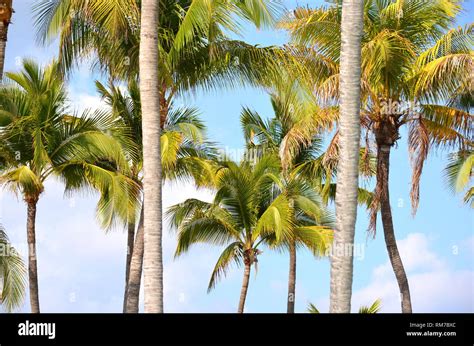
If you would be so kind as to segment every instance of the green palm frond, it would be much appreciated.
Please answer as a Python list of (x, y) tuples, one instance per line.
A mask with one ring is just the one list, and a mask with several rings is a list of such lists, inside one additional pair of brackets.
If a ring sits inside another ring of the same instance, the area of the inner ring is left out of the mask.
[(474, 159), (474, 153), (470, 150), (456, 152), (450, 156), (449, 162), (444, 171), (444, 172), (448, 187), (455, 193), (459, 193), (467, 189), (464, 199), (465, 203), (469, 203), (472, 207), (474, 204), (473, 191), (473, 187), (468, 187), (473, 175)]
[(258, 236), (265, 236), (270, 233), (274, 233), (277, 241), (291, 237), (292, 221), (292, 210), (285, 195), (279, 195), (268, 207), (261, 216), (256, 224), (254, 238)]
[(238, 266), (242, 266), (243, 256), (242, 249), (244, 245), (240, 242), (234, 242), (224, 249), (219, 258), (211, 275), (211, 278), (208, 287), (208, 293), (214, 288), (218, 280), (225, 276), (229, 267), (233, 263)]
[(281, 7), (279, 1), (258, 0), (232, 1), (217, 0), (213, 1), (209, 0), (194, 0), (186, 10), (179, 29), (176, 35), (174, 47), (178, 51), (195, 40), (200, 37), (208, 37), (212, 42), (215, 38), (223, 35), (223, 31), (229, 31), (237, 34), (241, 32), (241, 24), (234, 18), (241, 18), (253, 22), (257, 27), (261, 27), (271, 25), (275, 20)]
[(358, 312), (360, 313), (367, 314), (374, 314), (379, 312), (381, 308), (381, 301), (382, 300), (378, 299), (370, 306), (362, 306), (360, 307)]
[(172, 170), (176, 164), (177, 156), (180, 146), (182, 142), (182, 134), (178, 132), (170, 131), (166, 131), (161, 136), (161, 154), (163, 169), (166, 170)]
[(10, 312), (20, 307), (23, 303), (27, 285), (26, 280), (27, 270), (22, 258), (10, 243), (8, 238), (2, 226), (0, 224), (0, 305), (5, 311)]
[(312, 251), (313, 255), (319, 257), (326, 256), (327, 252), (331, 245), (333, 241), (333, 235), (334, 233), (332, 229), (324, 226), (298, 226), (300, 227), (295, 227), (294, 231), (297, 241), (303, 243), (306, 247)]
[[(366, 306), (361, 306), (359, 309), (358, 313), (367, 314), (374, 314), (380, 312), (381, 306), (381, 300), (377, 299), (370, 307)], [(310, 313), (315, 313), (319, 314), (320, 312), (316, 307), (314, 304), (310, 303), (308, 305), (307, 311)]]
[(319, 314), (320, 312), (314, 304), (310, 303), (308, 305), (307, 311), (310, 313), (314, 313)]
[(204, 136), (206, 127), (200, 118), (199, 119), (200, 114), (197, 108), (174, 107), (171, 105), (171, 109), (167, 117), (164, 127), (164, 131), (175, 131), (180, 133), (187, 139), (194, 142), (198, 143), (202, 143), (204, 140)]
[(209, 243), (215, 245), (224, 245), (230, 241), (239, 239), (239, 234), (235, 229), (230, 227), (219, 218), (211, 214), (210, 215), (196, 216), (187, 221), (181, 225), (178, 235), (178, 244), (175, 256), (179, 256), (188, 250), (191, 245), (197, 243)]

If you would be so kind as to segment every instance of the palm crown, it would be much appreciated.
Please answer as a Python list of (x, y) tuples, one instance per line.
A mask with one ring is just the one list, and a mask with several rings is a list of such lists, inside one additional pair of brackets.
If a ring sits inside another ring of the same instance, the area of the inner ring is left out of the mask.
[[(404, 124), (409, 127), (409, 147), (414, 165), (411, 195), (414, 211), (417, 207), (419, 196), (419, 179), (430, 147), (445, 147), (458, 144), (465, 145), (471, 140), (472, 116), (464, 110), (456, 108), (448, 101), (457, 97), (461, 91), (466, 89), (472, 63), (473, 25), (448, 30), (460, 8), (459, 1), (447, 0), (427, 3), (423, 1), (410, 0), (406, 1), (369, 1), (365, 3), (364, 35), (362, 41), (362, 92), (363, 104), (361, 124), (366, 131), (373, 134), (378, 144), (393, 146), (400, 136), (399, 130)], [(301, 8), (294, 11), (294, 16), (280, 23), (289, 30), (295, 42), (312, 45), (313, 49), (306, 58), (318, 60), (319, 64), (310, 66), (315, 69), (313, 74), (314, 91), (321, 101), (330, 101), (338, 98), (340, 39), (340, 6), (312, 10)]]

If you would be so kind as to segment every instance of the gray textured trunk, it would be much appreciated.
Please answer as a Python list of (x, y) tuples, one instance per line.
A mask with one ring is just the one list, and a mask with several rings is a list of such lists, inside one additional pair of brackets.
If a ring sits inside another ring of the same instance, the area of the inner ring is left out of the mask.
[(40, 313), (39, 293), (38, 280), (37, 258), (36, 253), (36, 241), (35, 226), (36, 220), (37, 206), (38, 198), (27, 199), (27, 231), (28, 253), (28, 262), (29, 284), (29, 290), (31, 310), (32, 313)]
[(125, 311), (127, 313), (139, 313), (139, 297), (143, 264), (144, 246), (144, 217), (143, 206), (142, 208), (138, 228), (133, 248), (130, 269), (129, 281), (127, 286), (128, 290), (127, 295), (127, 299)]
[(296, 244), (294, 240), (292, 240), (289, 245), (289, 254), (290, 260), (289, 269), (288, 292), (287, 313), (295, 313), (295, 301), (296, 279)]
[(238, 309), (238, 313), (243, 313), (244, 311), (245, 303), (248, 289), (250, 276), (251, 268), (251, 264), (245, 264), (244, 275), (242, 284), (240, 297)]
[(162, 206), (161, 195), (162, 191), (160, 133), (159, 79), (158, 74), (158, 8), (159, 0), (142, 0), (140, 43), (140, 86), (142, 113), (144, 176), (143, 184), (144, 190), (144, 259), (143, 263), (144, 277), (144, 287), (145, 313), (163, 313), (163, 274), (162, 251)]
[(353, 277), (353, 249), (357, 208), (360, 125), (360, 87), (361, 65), (361, 39), (363, 32), (363, 0), (343, 0), (342, 9), (340, 71), (340, 109), (339, 132), (339, 153), (340, 157), (337, 172), (336, 209), (336, 227), (331, 255), (330, 302), (330, 313), (349, 313), (351, 309), (352, 281)]
[(397, 280), (401, 296), (401, 307), (403, 313), (412, 313), (412, 309), (409, 285), (407, 277), (397, 246), (392, 218), (389, 194), (389, 163), (391, 146), (383, 146), (379, 148), (377, 155), (378, 159), (377, 170), (377, 179), (382, 179), (381, 185), (382, 187), (380, 204), (382, 221), (383, 225), (385, 242), (391, 264)]
[(132, 252), (134, 247), (135, 227), (135, 222), (129, 222), (128, 224), (127, 235), (127, 252), (126, 257), (125, 280), (125, 286), (124, 295), (123, 308), (123, 312), (126, 312), (126, 308), (128, 291), (128, 285), (130, 273), (130, 265), (132, 256)]

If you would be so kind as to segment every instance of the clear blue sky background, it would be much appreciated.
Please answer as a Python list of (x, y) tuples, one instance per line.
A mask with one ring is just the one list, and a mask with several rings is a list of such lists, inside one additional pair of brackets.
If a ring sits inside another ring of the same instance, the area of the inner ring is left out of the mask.
[[(411, 216), (409, 200), (410, 166), (406, 144), (406, 133), (403, 133), (398, 146), (393, 152), (390, 179), (391, 199), (396, 232), (410, 282), (414, 312), (474, 312), (474, 306), (474, 221), (472, 211), (462, 204), (460, 196), (453, 196), (445, 186), (442, 171), (446, 163), (446, 154), (431, 155), (425, 167), (422, 179), (420, 208), (415, 218)], [(106, 233), (99, 229), (93, 212), (98, 196), (78, 196), (64, 199), (61, 184), (50, 181), (39, 205), (38, 216), (38, 246), (41, 304), (44, 312), (121, 312), (126, 241), (122, 229)], [(207, 283), (220, 249), (198, 245), (187, 255), (177, 260), (173, 259), (174, 237), (168, 232), (164, 239), (165, 257), (165, 309), (169, 312), (234, 312), (237, 305), (242, 275), (239, 269), (232, 270), (210, 295), (206, 294)], [(359, 209), (355, 242), (362, 250), (360, 257), (355, 259), (353, 308), (370, 303), (377, 298), (383, 299), (383, 312), (396, 312), (400, 310), (396, 281), (389, 265), (381, 228), (374, 240), (366, 234), (368, 215), (364, 209)], [(210, 138), (230, 149), (241, 150), (243, 142), (238, 119), (243, 106), (248, 106), (267, 116), (272, 115), (268, 96), (259, 90), (246, 88), (232, 91), (219, 91), (209, 94), (188, 95), (179, 102), (198, 107), (208, 127)], [(266, 250), (260, 257), (258, 274), (252, 276), (247, 304), (247, 312), (286, 312), (288, 260), (286, 255)], [(33, 57), (44, 64), (57, 54), (55, 45), (45, 48), (35, 44), (31, 12), (32, 0), (17, 0), (7, 48), (6, 70), (16, 70), (22, 57)], [(328, 310), (329, 276), (329, 264), (327, 259), (316, 260), (309, 253), (303, 251), (298, 256), (297, 311), (304, 312), (308, 303), (313, 301), (323, 312)], [(2, 191), (0, 201), (0, 217), (14, 243), (21, 249), (26, 249), (26, 209), (22, 200)], [(69, 85), (71, 103), (78, 109), (100, 107), (100, 101), (95, 93), (93, 82), (98, 77), (84, 66), (71, 79)], [(179, 202), (191, 196), (209, 198), (209, 191), (195, 191), (190, 185), (176, 183), (165, 187), (165, 206)], [(248, 26), (244, 38), (247, 42), (263, 45), (282, 44), (288, 40), (283, 32), (258, 31)], [(474, 8), (473, 1), (465, 2), (465, 13), (459, 17), (458, 24), (463, 25), (470, 22)], [(288, 9), (298, 5), (319, 6), (323, 1), (287, 1), (283, 2)], [(26, 302), (23, 311), (30, 311)]]

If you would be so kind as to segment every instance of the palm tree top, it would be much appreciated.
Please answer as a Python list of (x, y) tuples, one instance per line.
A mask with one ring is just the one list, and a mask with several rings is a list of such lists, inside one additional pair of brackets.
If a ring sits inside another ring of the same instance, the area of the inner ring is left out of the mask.
[[(419, 184), (424, 163), (431, 149), (454, 148), (465, 148), (472, 143), (473, 116), (469, 112), (469, 78), (473, 63), (474, 23), (450, 29), (461, 10), (461, 0), (442, 0), (427, 3), (421, 0), (377, 1), (365, 1), (364, 14), (364, 34), (362, 40), (362, 64), (361, 91), (362, 95), (361, 126), (366, 133), (365, 140), (369, 145), (374, 142), (380, 146), (393, 146), (400, 138), (399, 129), (406, 124), (408, 128), (408, 144), (413, 168), (411, 197), (413, 212), (417, 209), (419, 201)], [(339, 99), (340, 18), (340, 6), (325, 6), (314, 9), (300, 7), (292, 15), (281, 21), (280, 25), (290, 31), (293, 43), (307, 45), (314, 48), (303, 52), (307, 60), (320, 62), (312, 65), (315, 69), (312, 80), (319, 100), (330, 102)]]

